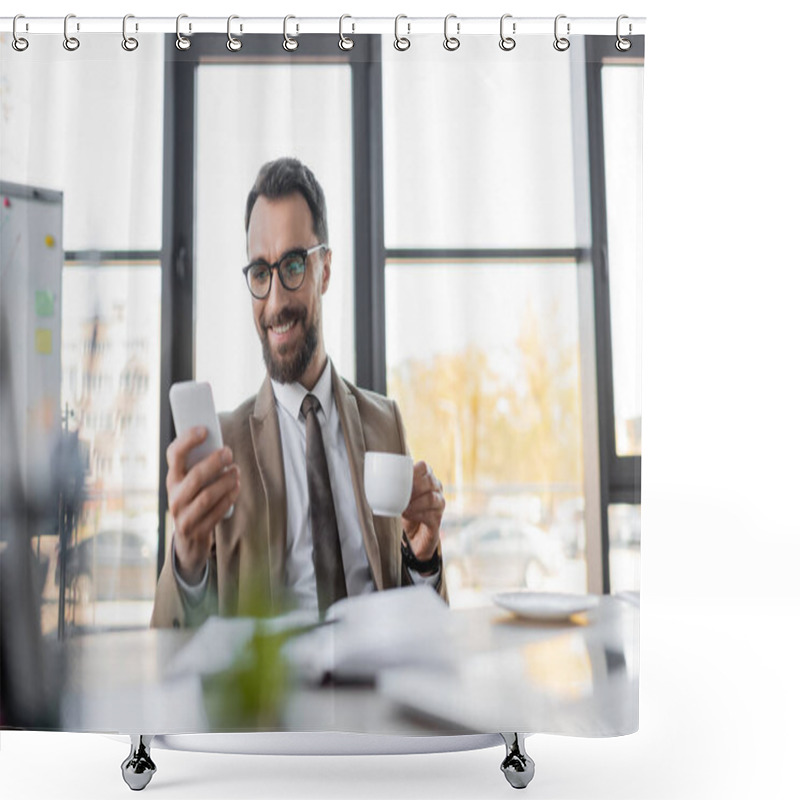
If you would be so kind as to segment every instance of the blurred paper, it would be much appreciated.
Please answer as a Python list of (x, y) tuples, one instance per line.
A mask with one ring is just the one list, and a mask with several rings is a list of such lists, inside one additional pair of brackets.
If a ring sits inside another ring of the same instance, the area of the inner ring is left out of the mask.
[(421, 585), (355, 596), (339, 601), (329, 608), (326, 619), (334, 624), (324, 626), (288, 642), (284, 647), (284, 655), (295, 670), (296, 676), (311, 682), (319, 682), (329, 675), (342, 680), (372, 680), (381, 669), (405, 665), (438, 666), (449, 664), (453, 657), (454, 649), (451, 643), (452, 621), (448, 607), (430, 586)]
[(35, 291), (35, 307), (36, 315), (42, 317), (49, 317), (54, 315), (54, 296), (53, 292), (40, 290)]
[(258, 619), (250, 617), (224, 618), (215, 615), (210, 617), (198, 628), (197, 632), (185, 647), (178, 652), (168, 667), (165, 674), (170, 677), (186, 674), (212, 674), (229, 669), (257, 631), (264, 633), (279, 633), (304, 628), (318, 622), (317, 614), (311, 612), (299, 610), (271, 619)]
[(38, 328), (35, 331), (35, 351), (37, 354), (48, 355), (52, 354), (52, 331), (48, 329)]

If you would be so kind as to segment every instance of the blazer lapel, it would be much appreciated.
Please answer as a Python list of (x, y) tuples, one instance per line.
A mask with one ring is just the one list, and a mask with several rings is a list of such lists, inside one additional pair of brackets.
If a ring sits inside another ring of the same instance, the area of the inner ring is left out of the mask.
[(373, 517), (366, 500), (364, 486), (365, 441), (356, 400), (344, 382), (339, 377), (331, 362), (331, 371), (334, 397), (339, 414), (347, 450), (357, 507), (365, 549), (375, 585), (377, 590), (382, 590), (384, 586), (377, 535), (373, 523)]
[[(285, 556), (287, 535), (286, 528), (287, 510), (283, 459), (277, 408), (270, 379), (267, 375), (257, 396), (253, 414), (249, 417), (253, 448), (265, 498), (264, 521), (254, 520), (254, 530), (260, 532), (255, 535), (253, 561), (246, 560), (242, 567), (242, 575), (248, 576), (242, 588), (248, 592), (245, 597), (258, 597), (269, 602), (273, 610), (282, 606)], [(269, 575), (269, 594), (267, 597), (263, 571), (260, 566), (268, 563)]]

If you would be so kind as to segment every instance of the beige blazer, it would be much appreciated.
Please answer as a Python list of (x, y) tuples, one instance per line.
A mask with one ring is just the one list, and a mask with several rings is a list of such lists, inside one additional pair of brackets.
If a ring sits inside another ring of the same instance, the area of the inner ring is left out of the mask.
[[(284, 567), (286, 543), (286, 497), (278, 415), (271, 383), (267, 375), (258, 394), (241, 404), (235, 411), (219, 415), (224, 442), (232, 448), (234, 461), (240, 467), (240, 491), (233, 516), (216, 525), (210, 559), (208, 588), (203, 601), (195, 607), (185, 602), (172, 569), (171, 540), (166, 549), (167, 555), (157, 585), (151, 627), (194, 627), (211, 615), (230, 616), (280, 612), (288, 609), (284, 587)], [(402, 526), (399, 518), (373, 517), (364, 493), (365, 451), (408, 453), (400, 412), (394, 401), (373, 392), (361, 390), (339, 377), (332, 365), (333, 394), (346, 443), (364, 546), (375, 586), (379, 591), (412, 583), (401, 557)], [(442, 570), (436, 589), (444, 599), (448, 599)]]

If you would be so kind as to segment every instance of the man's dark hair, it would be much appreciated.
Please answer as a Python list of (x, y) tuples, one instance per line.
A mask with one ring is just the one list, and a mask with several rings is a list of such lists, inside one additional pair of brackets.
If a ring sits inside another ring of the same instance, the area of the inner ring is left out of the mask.
[(322, 188), (311, 170), (295, 158), (283, 157), (271, 161), (263, 165), (247, 198), (245, 220), (245, 229), (247, 233), (253, 207), (258, 197), (263, 196), (268, 199), (279, 199), (298, 192), (305, 198), (311, 212), (314, 233), (321, 243), (328, 243), (328, 236), (326, 204)]

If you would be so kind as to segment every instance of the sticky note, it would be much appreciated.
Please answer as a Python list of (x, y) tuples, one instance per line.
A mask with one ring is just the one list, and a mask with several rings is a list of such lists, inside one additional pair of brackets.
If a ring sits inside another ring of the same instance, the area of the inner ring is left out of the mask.
[(55, 243), (55, 237), (49, 234), (45, 236), (45, 243), (48, 248), (50, 248), (54, 247)]
[(36, 315), (42, 317), (49, 317), (54, 315), (54, 293), (47, 291), (37, 290), (35, 293), (35, 307)]
[(35, 352), (38, 354), (47, 355), (52, 354), (52, 332), (50, 329), (38, 328), (35, 331)]

